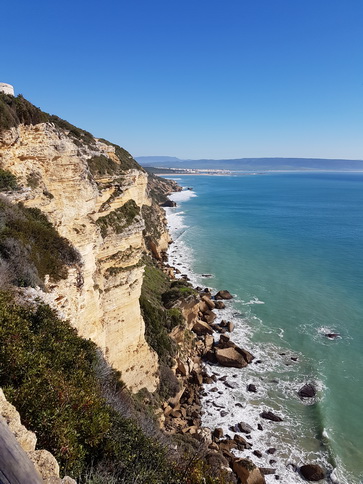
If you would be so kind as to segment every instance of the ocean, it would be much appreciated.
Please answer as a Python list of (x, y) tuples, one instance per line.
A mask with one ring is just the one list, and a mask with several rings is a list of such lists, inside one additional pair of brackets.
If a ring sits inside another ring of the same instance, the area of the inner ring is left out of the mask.
[[(192, 189), (171, 195), (178, 207), (167, 209), (168, 221), (174, 242), (169, 249), (169, 262), (189, 276), (193, 284), (216, 289), (227, 289), (235, 296), (225, 309), (217, 311), (219, 318), (234, 321), (235, 327), (230, 339), (254, 354), (255, 360), (245, 369), (224, 368), (210, 365), (208, 369), (219, 377), (226, 375), (231, 388), (219, 379), (216, 384), (205, 386), (203, 425), (213, 428), (220, 427), (233, 437), (231, 426), (242, 421), (252, 425), (251, 441), (253, 448), (240, 455), (251, 458), (258, 466), (273, 468), (283, 484), (304, 482), (295, 469), (306, 463), (319, 463), (331, 475), (325, 481), (343, 484), (360, 484), (363, 480), (363, 173), (269, 173), (265, 174), (234, 174), (226, 176), (176, 176), (179, 184)], [(313, 384), (317, 391), (315, 398), (301, 399), (297, 392), (307, 383)], [(269, 409), (284, 419), (277, 424), (261, 419), (260, 412)], [(246, 386), (251, 383), (256, 386), (257, 393), (248, 392)], [(266, 483), (276, 482), (275, 475), (266, 476)], [(265, 452), (272, 447), (277, 449), (273, 454)]]

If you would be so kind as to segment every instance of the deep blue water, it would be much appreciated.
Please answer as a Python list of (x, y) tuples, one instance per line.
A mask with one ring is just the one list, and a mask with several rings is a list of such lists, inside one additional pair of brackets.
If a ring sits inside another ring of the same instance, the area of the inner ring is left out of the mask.
[[(197, 274), (210, 273), (214, 275), (212, 282), (214, 287), (225, 288), (236, 295), (235, 307), (246, 317), (252, 330), (251, 342), (261, 345), (273, 345), (299, 355), (299, 363), (285, 378), (293, 388), (297, 381), (314, 381), (320, 384), (318, 398), (314, 405), (305, 406), (294, 396), (297, 392), (286, 393), (284, 402), (278, 401), (307, 428), (311, 428), (328, 449), (332, 466), (338, 466), (340, 475), (350, 473), (347, 482), (351, 484), (361, 482), (363, 474), (363, 187), (363, 174), (331, 173), (286, 173), (275, 174), (224, 176), (178, 176), (182, 185), (192, 186), (197, 196), (181, 204), (185, 223), (189, 227), (182, 235), (182, 239), (193, 251), (193, 268)], [(325, 333), (339, 333), (340, 337), (334, 340), (327, 339)], [(302, 438), (301, 445), (312, 445)]]

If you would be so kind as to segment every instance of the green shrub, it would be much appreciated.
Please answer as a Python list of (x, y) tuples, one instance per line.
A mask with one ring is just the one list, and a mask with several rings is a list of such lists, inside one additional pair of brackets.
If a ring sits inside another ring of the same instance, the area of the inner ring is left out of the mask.
[(166, 308), (171, 308), (176, 301), (180, 299), (183, 299), (189, 296), (198, 293), (191, 287), (187, 287), (183, 286), (177, 286), (173, 287), (169, 290), (162, 294), (162, 300)]
[(8, 263), (12, 270), (13, 283), (20, 286), (33, 286), (41, 284), (47, 273), (54, 282), (67, 277), (67, 266), (79, 262), (80, 258), (78, 253), (65, 238), (61, 237), (43, 213), (38, 208), (27, 208), (20, 203), (16, 205), (11, 204), (4, 199), (0, 199), (0, 256)]
[(140, 209), (134, 200), (130, 199), (123, 206), (116, 209), (105, 216), (98, 218), (96, 222), (100, 228), (102, 237), (104, 238), (107, 236), (109, 229), (117, 234), (122, 233), (124, 229), (131, 225), (136, 217), (140, 214)]
[(99, 156), (94, 156), (87, 161), (88, 165), (93, 176), (99, 176), (109, 174), (107, 175), (117, 174), (119, 170), (119, 165), (111, 159), (103, 155), (97, 155)]
[(0, 168), (0, 191), (11, 190), (13, 190), (17, 188), (17, 181), (15, 175), (14, 175), (10, 172), (8, 170), (4, 170)]

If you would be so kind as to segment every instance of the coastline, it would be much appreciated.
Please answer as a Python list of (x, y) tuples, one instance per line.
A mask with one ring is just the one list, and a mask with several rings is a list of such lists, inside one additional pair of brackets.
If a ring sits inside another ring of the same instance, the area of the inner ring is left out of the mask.
[[(201, 396), (202, 412), (202, 426), (209, 428), (214, 432), (216, 427), (228, 439), (233, 440), (236, 435), (243, 435), (252, 446), (248, 449), (232, 451), (236, 456), (252, 460), (256, 466), (266, 471), (265, 478), (268, 484), (280, 480), (286, 484), (294, 484), (307, 482), (299, 473), (298, 469), (309, 462), (321, 464), (328, 476), (319, 482), (336, 482), (334, 469), (330, 462), (329, 452), (325, 449), (322, 456), (321, 450), (317, 448), (307, 454), (305, 450), (291, 448), (291, 437), (298, 422), (291, 422), (269, 397), (269, 393), (275, 384), (272, 380), (269, 389), (263, 388), (266, 378), (278, 373), (278, 367), (294, 363), (301, 355), (285, 353), (278, 355), (272, 368), (266, 368), (266, 354), (255, 344), (250, 343), (250, 328), (244, 325), (242, 316), (236, 314), (233, 299), (226, 302), (226, 308), (213, 310), (217, 316), (217, 323), (224, 319), (231, 319), (238, 330), (227, 334), (236, 343), (254, 354), (256, 359), (247, 368), (235, 369), (204, 362), (206, 373), (213, 377), (213, 381), (204, 381)], [(169, 231), (173, 240), (168, 253), (168, 263), (179, 271), (178, 277), (187, 279), (200, 290), (203, 284), (213, 283), (213, 275), (196, 274), (193, 270), (193, 249), (185, 244), (182, 237), (186, 227), (183, 220), (183, 212), (179, 207), (166, 209)], [(189, 190), (170, 195), (169, 198), (179, 205), (197, 194)], [(262, 411), (269, 411), (282, 417), (283, 423), (261, 420)], [(241, 432), (237, 426), (243, 422), (247, 427)], [(214, 333), (215, 343), (219, 338), (218, 333)], [(261, 396), (265, 403), (261, 412)], [(214, 288), (210, 291), (214, 294), (219, 288)], [(257, 392), (251, 389), (251, 385), (257, 387)], [(317, 446), (323, 443), (317, 442)]]

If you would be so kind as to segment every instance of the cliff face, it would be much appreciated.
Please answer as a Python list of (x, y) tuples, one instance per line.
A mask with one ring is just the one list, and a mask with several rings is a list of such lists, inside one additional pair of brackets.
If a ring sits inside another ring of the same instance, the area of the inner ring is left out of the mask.
[[(52, 297), (54, 306), (63, 317), (67, 318), (83, 337), (92, 339), (101, 349), (111, 365), (122, 373), (121, 378), (133, 392), (145, 387), (152, 392), (158, 384), (158, 368), (157, 357), (147, 344), (144, 337), (144, 322), (141, 316), (139, 302), (143, 273), (142, 255), (145, 250), (144, 234), (146, 226), (142, 215), (150, 212), (151, 201), (147, 195), (147, 175), (124, 150), (121, 157), (114, 145), (94, 139), (89, 143), (80, 142), (63, 129), (51, 122), (32, 125), (21, 124), (0, 134), (0, 166), (13, 173), (24, 188), (12, 196), (17, 201), (23, 201), (26, 206), (39, 208), (45, 213), (61, 235), (67, 238), (81, 254), (81, 263), (69, 269), (68, 278), (57, 283), (47, 280), (46, 289)], [(159, 254), (167, 248), (169, 240), (164, 225), (158, 226), (156, 249)]]

